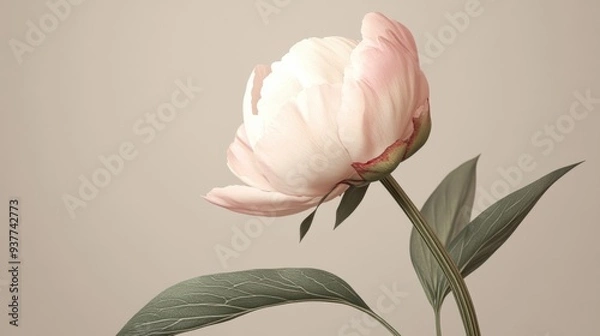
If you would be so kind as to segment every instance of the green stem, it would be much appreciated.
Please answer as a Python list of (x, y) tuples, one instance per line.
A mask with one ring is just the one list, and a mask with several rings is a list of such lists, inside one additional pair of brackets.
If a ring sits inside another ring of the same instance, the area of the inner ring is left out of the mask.
[(435, 309), (435, 315), (436, 331), (436, 335), (438, 336), (442, 336), (441, 321), (441, 313), (439, 308)]
[(466, 285), (460, 272), (443, 245), (437, 237), (435, 233), (427, 223), (418, 209), (397, 182), (391, 175), (388, 175), (380, 181), (396, 201), (409, 218), (417, 231), (421, 236), (447, 278), (458, 306), (466, 332), (467, 336), (481, 336), (477, 319), (473, 303)]

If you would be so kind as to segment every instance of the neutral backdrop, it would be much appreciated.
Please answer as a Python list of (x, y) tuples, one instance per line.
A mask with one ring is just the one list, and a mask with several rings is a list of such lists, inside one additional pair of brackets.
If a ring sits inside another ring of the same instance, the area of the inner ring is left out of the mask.
[[(63, 10), (59, 20), (45, 0), (2, 1), (0, 106), (2, 170), (0, 193), (5, 210), (0, 231), (1, 270), (8, 269), (8, 199), (20, 199), (21, 314), (18, 328), (10, 327), (6, 316), (9, 280), (7, 270), (0, 272), (1, 335), (114, 335), (149, 299), (170, 285), (195, 276), (250, 268), (300, 266), (323, 268), (344, 277), (376, 310), (378, 298), (394, 290), (393, 311), (381, 314), (404, 335), (434, 335), (433, 316), (411, 264), (407, 248), (411, 225), (380, 184), (373, 185), (361, 206), (341, 228), (332, 230), (336, 201), (323, 205), (306, 240), (298, 244), (298, 227), (305, 214), (273, 219), (255, 218), (226, 211), (201, 199), (213, 187), (239, 183), (226, 167), (226, 150), (242, 120), (241, 103), (247, 78), (255, 64), (277, 61), (294, 43), (306, 37), (339, 35), (359, 39), (362, 15), (377, 10), (407, 25), (414, 33), (431, 89), (433, 129), (428, 143), (393, 174), (420, 206), (442, 178), (459, 164), (478, 155), (478, 212), (492, 201), (564, 165), (587, 160), (551, 188), (511, 238), (485, 265), (467, 279), (485, 335), (541, 336), (596, 335), (600, 309), (599, 178), (600, 77), (600, 5), (594, 0), (561, 1), (557, 0), (455, 0), (346, 0), (126, 1), (88, 0)], [(387, 335), (382, 327), (363, 327), (350, 334), (352, 320), (360, 321), (362, 315), (348, 307), (323, 304), (301, 304), (261, 311), (233, 321), (190, 333), (196, 335)], [(90, 180), (103, 166), (100, 157), (116, 155), (123, 146), (135, 155), (71, 213), (64, 199), (78, 197), (82, 178)], [(146, 120), (178, 93), (178, 81), (202, 88), (151, 138)], [(443, 318), (445, 335), (464, 335), (452, 298), (446, 301)], [(479, 9), (468, 21), (453, 27), (451, 23), (466, 7)], [(535, 163), (516, 174), (514, 167), (524, 155)], [(47, 29), (43, 37), (35, 34), (31, 25)], [(578, 97), (589, 95), (594, 99), (577, 106)], [(274, 10), (268, 16), (258, 10), (257, 5)], [(578, 110), (577, 120), (569, 114), (574, 103)], [(236, 237), (246, 230), (252, 235), (246, 240)], [(218, 254), (229, 249), (228, 258)], [(510, 179), (502, 172), (513, 171)]]

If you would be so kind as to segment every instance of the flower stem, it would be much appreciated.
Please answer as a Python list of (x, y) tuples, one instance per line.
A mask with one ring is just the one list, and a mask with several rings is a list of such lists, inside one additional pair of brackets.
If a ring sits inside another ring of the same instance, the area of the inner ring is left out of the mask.
[(438, 336), (442, 336), (441, 321), (441, 313), (439, 308), (438, 308), (436, 309), (435, 310), (435, 317), (436, 335)]
[(388, 175), (380, 181), (396, 201), (409, 218), (417, 231), (421, 236), (444, 273), (449, 283), (459, 309), (467, 335), (470, 336), (481, 336), (477, 319), (473, 303), (463, 278), (460, 272), (443, 245), (437, 237), (435, 233), (427, 223), (418, 209), (397, 182), (391, 175)]

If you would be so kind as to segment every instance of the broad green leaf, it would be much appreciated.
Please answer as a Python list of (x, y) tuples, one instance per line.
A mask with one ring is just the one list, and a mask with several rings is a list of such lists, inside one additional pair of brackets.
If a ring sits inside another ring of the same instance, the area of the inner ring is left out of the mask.
[(338, 227), (342, 222), (350, 216), (362, 201), (367, 191), (369, 184), (362, 186), (355, 186), (351, 185), (345, 192), (338, 206), (336, 213), (336, 219), (334, 229)]
[(342, 304), (356, 308), (382, 321), (347, 283), (335, 275), (321, 270), (300, 268), (299, 269), (261, 269), (202, 276), (185, 281), (168, 288), (153, 299), (136, 314), (116, 336), (148, 336), (153, 335), (170, 336), (224, 322), (261, 309), (287, 304), (305, 302), (322, 302)]
[[(497, 202), (484, 211), (463, 229), (448, 245), (448, 251), (464, 277), (469, 275), (483, 264), (512, 234), (541, 197), (553, 184), (565, 174), (580, 163), (577, 163), (554, 171), (521, 189), (510, 194)], [(439, 300), (440, 307), (443, 300), (450, 291), (449, 286), (443, 274), (438, 281), (440, 285), (439, 291), (440, 295)]]
[[(432, 228), (445, 247), (469, 222), (474, 199), (476, 182), (476, 167), (479, 156), (464, 163), (447, 175), (424, 204), (421, 212), (426, 221)], [(410, 239), (410, 251), (412, 263), (429, 300), (434, 307), (440, 304), (438, 292), (440, 277), (445, 280), (444, 276), (435, 259), (418, 232), (413, 228)]]

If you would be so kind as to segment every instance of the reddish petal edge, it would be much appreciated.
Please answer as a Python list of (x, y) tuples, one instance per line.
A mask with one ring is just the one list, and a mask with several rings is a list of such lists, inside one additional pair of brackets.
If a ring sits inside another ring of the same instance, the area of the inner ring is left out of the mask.
[(429, 136), (431, 127), (431, 122), (429, 110), (429, 99), (424, 105), (425, 110), (417, 117), (412, 119), (413, 127), (413, 132), (407, 140), (398, 139), (384, 150), (382, 154), (364, 163), (358, 162), (352, 163), (352, 167), (356, 170), (360, 177), (367, 181), (375, 181), (380, 179), (394, 171), (400, 163), (415, 153), (426, 141)]
[(408, 158), (418, 151), (424, 144), (427, 140), (430, 134), (431, 130), (431, 121), (429, 99), (427, 99), (426, 103), (422, 105), (419, 109), (426, 109), (420, 113), (418, 117), (413, 118), (413, 132), (407, 142), (407, 151), (402, 161)]
[(401, 140), (396, 140), (391, 146), (387, 147), (381, 155), (364, 163), (356, 162), (352, 163), (352, 166), (361, 177), (362, 178), (367, 181), (376, 181), (391, 173), (403, 159), (405, 155), (407, 147), (407, 143)]

